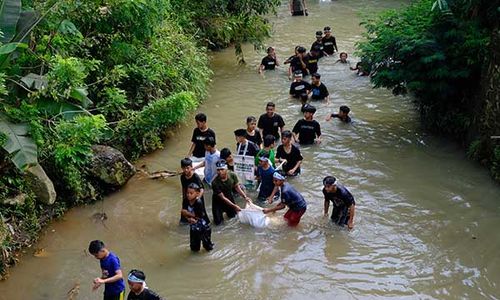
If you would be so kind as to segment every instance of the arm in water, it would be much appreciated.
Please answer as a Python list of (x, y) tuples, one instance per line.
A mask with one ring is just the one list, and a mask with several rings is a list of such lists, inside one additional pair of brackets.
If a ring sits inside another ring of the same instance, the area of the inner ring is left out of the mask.
[(279, 188), (280, 187), (274, 186), (273, 190), (271, 194), (267, 199), (267, 200), (270, 205), (273, 201), (275, 194), (278, 192)]
[(355, 204), (352, 204), (349, 208), (349, 214), (348, 227), (349, 230), (353, 229), (354, 225), (353, 220), (354, 220), (355, 210)]
[(329, 208), (330, 201), (326, 198), (326, 197), (325, 195), (324, 202), (324, 216), (328, 216)]

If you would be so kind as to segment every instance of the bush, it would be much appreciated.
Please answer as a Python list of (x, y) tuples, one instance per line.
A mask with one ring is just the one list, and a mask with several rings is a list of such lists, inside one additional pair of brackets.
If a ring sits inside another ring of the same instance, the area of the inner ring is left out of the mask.
[(176, 124), (185, 118), (185, 112), (193, 109), (197, 106), (198, 102), (192, 93), (182, 92), (165, 98), (152, 102), (140, 112), (134, 112), (127, 118), (119, 122), (115, 130), (116, 134), (113, 143), (115, 145), (120, 145), (121, 150), (130, 158), (135, 159), (140, 155), (162, 147), (162, 142), (161, 137), (164, 133), (166, 129)]

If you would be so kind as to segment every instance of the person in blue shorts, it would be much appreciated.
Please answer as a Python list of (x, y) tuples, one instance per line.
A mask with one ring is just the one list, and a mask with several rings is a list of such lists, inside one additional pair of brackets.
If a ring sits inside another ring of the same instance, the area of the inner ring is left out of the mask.
[(88, 249), (89, 253), (99, 260), (102, 273), (101, 277), (98, 277), (93, 280), (93, 291), (97, 290), (103, 283), (105, 286), (104, 295), (103, 300), (124, 300), (125, 285), (119, 259), (115, 254), (107, 249), (102, 241), (96, 240), (90, 242)]
[(354, 225), (355, 206), (355, 202), (354, 198), (350, 192), (343, 186), (338, 183), (335, 177), (331, 176), (326, 176), (323, 180), (324, 187), (322, 191), (324, 196), (324, 213), (326, 217), (328, 214), (330, 201), (333, 205), (331, 217), (332, 221), (340, 226), (347, 225), (348, 229), (353, 229)]

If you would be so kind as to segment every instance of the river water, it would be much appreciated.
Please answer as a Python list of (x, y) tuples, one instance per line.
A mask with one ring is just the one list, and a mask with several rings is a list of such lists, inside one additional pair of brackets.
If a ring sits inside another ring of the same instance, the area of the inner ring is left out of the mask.
[[(331, 105), (319, 104), (316, 116), (323, 129), (323, 143), (319, 146), (303, 147), (303, 175), (290, 181), (308, 200), (308, 209), (297, 229), (289, 229), (282, 221), (283, 211), (276, 213), (270, 228), (258, 231), (241, 224), (235, 219), (213, 229), (214, 251), (192, 254), (189, 250), (189, 229), (178, 225), (181, 197), (178, 177), (156, 182), (137, 175), (120, 191), (106, 198), (104, 202), (70, 210), (64, 217), (47, 228), (35, 249), (42, 249), (39, 255), (33, 256), (34, 249), (28, 249), (7, 281), (0, 283), (0, 299), (66, 299), (71, 289), (79, 293), (77, 299), (101, 299), (101, 291), (91, 292), (91, 280), (99, 274), (98, 261), (85, 253), (89, 240), (102, 239), (120, 257), (124, 272), (137, 267), (146, 272), (149, 286), (169, 299), (305, 299), (355, 299), (359, 298), (430, 299), (500, 299), (500, 236), (497, 229), (500, 225), (500, 189), (491, 180), (485, 169), (465, 159), (463, 150), (453, 143), (428, 135), (421, 131), (410, 100), (392, 96), (389, 91), (372, 89), (367, 77), (356, 77), (345, 65), (333, 64), (334, 58), (326, 58), (320, 62), (320, 72), (333, 97)], [(245, 47), (247, 66), (238, 66), (231, 49), (213, 55), (214, 76), (209, 99), (198, 109), (208, 114), (209, 126), (217, 132), (219, 148), (228, 146), (234, 149), (233, 129), (244, 126), (245, 116), (262, 114), (266, 101), (274, 101), (288, 128), (301, 118), (299, 103), (288, 99), (288, 85), (285, 68), (259, 76), (256, 67), (264, 53)], [(268, 44), (275, 46), (280, 59), (290, 56), (296, 44), (311, 45), (315, 31), (331, 25), (340, 50), (353, 53), (355, 42), (361, 38), (360, 14), (401, 6), (405, 1), (338, 0), (334, 1), (309, 1), (310, 17), (289, 17), (284, 3), (274, 19), (274, 37)], [(321, 177), (334, 174), (355, 195), (357, 211), (354, 231), (337, 228), (322, 216)], [(187, 152), (194, 122), (192, 118), (173, 132), (163, 151), (158, 151), (140, 160), (137, 165), (145, 164), (152, 170), (178, 168), (179, 161)], [(352, 108), (353, 126), (323, 119), (344, 103)], [(104, 210), (109, 218), (104, 224), (93, 219), (92, 215)], [(210, 192), (206, 198), (209, 213), (211, 201)]]

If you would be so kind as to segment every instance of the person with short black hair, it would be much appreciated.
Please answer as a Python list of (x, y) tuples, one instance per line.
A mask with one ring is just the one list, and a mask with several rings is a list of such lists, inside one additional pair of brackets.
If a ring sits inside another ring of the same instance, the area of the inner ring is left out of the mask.
[(259, 148), (259, 150), (262, 146), (262, 142), (263, 142), (261, 133), (260, 131), (257, 127), (257, 119), (253, 116), (249, 116), (246, 120), (247, 127), (246, 130), (246, 136), (248, 140), (254, 142)]
[[(307, 204), (303, 196), (292, 186), (287, 182), (285, 182), (285, 177), (278, 172), (273, 173), (273, 182), (276, 188), (281, 188), (281, 202), (273, 208), (264, 208), (263, 211), (266, 214), (274, 212), (283, 209), (288, 205), (289, 210), (285, 213), (284, 217), (287, 222), (289, 226), (297, 226), (299, 223), (302, 216), (305, 212), (307, 208)], [(274, 196), (275, 187), (272, 195), (270, 197)]]
[(278, 146), (276, 156), (276, 160), (280, 163), (284, 163), (282, 169), (284, 173), (288, 176), (295, 176), (299, 174), (301, 170), (300, 168), (303, 158), (300, 151), (292, 142), (292, 138), (293, 136), (291, 131), (285, 130), (282, 134), (282, 144)]
[(294, 74), (294, 80), (291, 84), (290, 86), (289, 93), (290, 97), (298, 99), (300, 99), (301, 95), (305, 94), (308, 95), (311, 89), (311, 85), (306, 81), (303, 80), (303, 76), (301, 72), (299, 71)]
[(326, 121), (330, 121), (333, 118), (337, 118), (341, 120), (342, 122), (347, 123), (351, 123), (352, 121), (350, 117), (348, 115), (350, 111), (350, 108), (347, 106), (343, 105), (341, 106), (340, 106), (338, 114), (333, 113), (327, 116)]
[(328, 104), (329, 102), (329, 92), (327, 88), (321, 81), (321, 75), (317, 73), (313, 73), (311, 77), (312, 82), (311, 85), (311, 99), (314, 100), (325, 100)]
[(316, 109), (314, 106), (307, 104), (303, 107), (304, 113), (304, 118), (298, 121), (293, 128), (294, 137), (295, 141), (302, 145), (308, 145), (316, 143), (321, 143), (321, 132), (320, 125), (317, 121), (313, 119)]
[(259, 147), (254, 143), (246, 139), (247, 133), (246, 129), (238, 129), (234, 131), (234, 134), (237, 142), (236, 146), (236, 148), (237, 146), (236, 155), (249, 156), (255, 157), (258, 151), (259, 151)]
[(214, 245), (211, 240), (211, 236), (210, 221), (206, 212), (204, 202), (201, 201), (200, 196), (201, 187), (195, 183), (191, 183), (187, 189), (187, 195), (188, 205), (181, 210), (182, 215), (187, 219), (190, 225), (190, 250), (197, 253), (200, 249), (201, 245), (208, 251), (212, 250)]
[(279, 139), (281, 131), (282, 131), (285, 124), (284, 120), (280, 115), (275, 112), (275, 104), (272, 102), (268, 102), (266, 105), (266, 113), (262, 114), (259, 118), (257, 126), (261, 131), (264, 136), (271, 134), (277, 139)]
[(234, 172), (234, 159), (231, 152), (229, 148), (224, 148), (220, 150), (220, 159), (225, 160), (227, 164), (229, 170)]
[(262, 60), (260, 65), (259, 66), (259, 73), (261, 73), (265, 70), (274, 70), (276, 66), (279, 66), (279, 63), (276, 57), (275, 49), (272, 47), (268, 47), (267, 50), (267, 56), (265, 56)]
[(367, 76), (369, 75), (369, 71), (366, 71), (364, 67), (363, 66), (363, 62), (357, 62), (355, 66), (355, 68), (350, 67), (350, 70), (355, 71), (357, 71), (357, 75), (360, 76)]
[(306, 5), (305, 0), (290, 0), (289, 2), (289, 6), (290, 12), (292, 16), (308, 16), (308, 13)]
[(164, 298), (160, 296), (155, 292), (148, 288), (145, 281), (146, 277), (143, 271), (135, 269), (132, 269), (129, 273), (127, 277), (127, 281), (129, 286), (130, 291), (128, 295), (127, 300), (164, 300)]
[(194, 169), (196, 169), (204, 167), (204, 181), (209, 185), (211, 185), (211, 182), (217, 174), (216, 169), (216, 163), (220, 158), (220, 152), (217, 150), (215, 140), (213, 137), (207, 137), (203, 142), (205, 149), (205, 157), (204, 161), (197, 165)]
[(288, 71), (289, 79), (291, 79), (292, 74), (294, 74), (299, 71), (301, 72), (304, 77), (308, 74), (307, 66), (305, 58), (307, 50), (303, 46), (299, 46), (296, 51), (297, 54), (292, 58), (290, 62), (290, 66)]
[(311, 46), (310, 51), (316, 51), (317, 53), (318, 58), (320, 58), (324, 56), (328, 56), (328, 54), (324, 52), (324, 46), (322, 40), (323, 35), (322, 31), (316, 31), (316, 40)]
[(270, 162), (269, 156), (264, 153), (257, 157), (258, 161), (259, 161), (257, 169), (257, 179), (260, 183), (259, 186), (258, 201), (265, 201), (272, 193), (274, 188), (273, 179), (273, 175), (275, 171), (273, 167)]
[(331, 35), (331, 29), (329, 26), (325, 26), (327, 27), (324, 27), (324, 35), (322, 39), (322, 40), (324, 47), (324, 52), (330, 55), (334, 54), (334, 53), (339, 51), (337, 46), (335, 37)]
[(318, 64), (320, 57), (318, 54), (319, 53), (315, 48), (305, 55), (304, 59), (308, 73), (309, 74), (317, 73), (318, 71)]
[(212, 137), (215, 142), (216, 137), (215, 132), (207, 126), (207, 116), (203, 113), (198, 113), (195, 117), (195, 119), (197, 126), (193, 131), (191, 140), (192, 144), (188, 152), (187, 157), (193, 156), (199, 158), (203, 158), (205, 155), (205, 151), (203, 141), (208, 137)]
[[(180, 178), (182, 189), (182, 209), (186, 208), (188, 204), (187, 196), (186, 191), (187, 193), (187, 188), (192, 182), (200, 186), (200, 199), (204, 204), (204, 198), (203, 194), (204, 194), (203, 184), (201, 179), (198, 174), (194, 172), (192, 161), (190, 158), (185, 158), (181, 160), (182, 174), (181, 172)], [(180, 222), (182, 224), (188, 224), (188, 221), (181, 213)]]
[(326, 176), (323, 180), (324, 187), (322, 191), (324, 196), (324, 215), (327, 216), (328, 214), (330, 201), (333, 205), (331, 220), (336, 224), (340, 226), (348, 225), (348, 229), (353, 229), (354, 225), (355, 206), (355, 202), (354, 198), (350, 192), (343, 186), (338, 183), (335, 177), (331, 176)]
[(350, 62), (346, 59), (348, 58), (348, 54), (345, 52), (341, 52), (339, 55), (339, 59), (335, 62), (338, 63), (348, 64)]
[(258, 166), (259, 164), (259, 157), (260, 157), (264, 155), (269, 158), (269, 160), (272, 166), (275, 167), (275, 152), (274, 148), (276, 139), (273, 135), (266, 135), (264, 139), (264, 146), (257, 154), (255, 158), (255, 165)]
[(234, 189), (237, 193), (249, 203), (251, 203), (251, 200), (241, 188), (237, 176), (233, 172), (228, 170), (226, 162), (223, 160), (219, 160), (216, 165), (217, 169), (217, 175), (212, 183), (213, 194), (212, 201), (212, 212), (215, 225), (220, 225), (223, 221), (223, 213), (225, 212), (228, 218), (233, 218), (241, 209), (235, 202), (233, 194)]
[(93, 289), (95, 292), (103, 283), (105, 286), (104, 295), (103, 300), (123, 300), (125, 289), (125, 285), (119, 259), (114, 253), (108, 250), (103, 242), (99, 240), (94, 240), (89, 243), (88, 252), (100, 261), (100, 265), (102, 272), (102, 276), (98, 277), (93, 280)]

